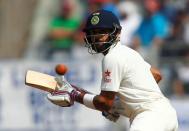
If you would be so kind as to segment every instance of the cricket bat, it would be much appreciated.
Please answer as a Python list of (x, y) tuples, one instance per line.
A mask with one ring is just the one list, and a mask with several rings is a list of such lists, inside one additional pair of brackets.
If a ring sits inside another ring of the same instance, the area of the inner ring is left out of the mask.
[(25, 80), (25, 84), (32, 87), (45, 91), (49, 92), (53, 92), (54, 91), (60, 87), (60, 85), (55, 78), (55, 77), (50, 75), (34, 71), (30, 70), (29, 69), (26, 73)]

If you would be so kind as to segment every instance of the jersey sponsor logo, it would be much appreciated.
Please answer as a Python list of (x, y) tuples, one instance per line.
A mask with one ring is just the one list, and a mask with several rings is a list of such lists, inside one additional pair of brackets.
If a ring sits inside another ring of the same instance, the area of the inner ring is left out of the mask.
[(109, 83), (111, 82), (111, 72), (107, 69), (103, 74), (104, 82)]

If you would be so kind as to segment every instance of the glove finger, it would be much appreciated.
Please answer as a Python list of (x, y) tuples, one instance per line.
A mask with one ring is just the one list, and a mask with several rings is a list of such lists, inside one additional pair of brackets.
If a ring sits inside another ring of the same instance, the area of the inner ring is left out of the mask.
[(115, 112), (116, 113), (111, 114), (115, 117), (120, 117), (120, 114)]
[(105, 117), (111, 121), (113, 120), (112, 116), (111, 115), (107, 115), (109, 116)]
[(109, 115), (108, 118), (110, 121), (116, 122), (117, 121), (119, 117), (115, 117), (111, 115)]
[(52, 94), (54, 95), (50, 94), (47, 94), (47, 97), (49, 100), (56, 101), (64, 100), (63, 96), (62, 98), (61, 95), (57, 94), (56, 95)]
[(109, 114), (107, 117), (108, 119), (114, 122), (115, 122), (119, 119), (120, 115), (118, 114)]
[(119, 119), (117, 118), (113, 118), (112, 121), (115, 122)]
[(109, 113), (108, 113), (104, 111), (103, 110), (102, 115), (105, 117), (107, 117)]

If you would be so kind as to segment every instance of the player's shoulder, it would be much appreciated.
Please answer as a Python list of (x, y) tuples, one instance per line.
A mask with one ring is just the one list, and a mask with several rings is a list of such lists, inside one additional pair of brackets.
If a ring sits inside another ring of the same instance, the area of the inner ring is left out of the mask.
[(134, 51), (130, 48), (124, 45), (121, 45), (119, 42), (115, 47), (111, 48), (108, 54), (106, 54), (105, 58), (104, 56), (104, 61), (109, 61), (116, 62), (114, 61), (118, 62), (121, 61), (119, 62), (127, 60), (129, 56), (133, 54), (133, 53), (130, 52)]
[(103, 61), (105, 62), (103, 63), (109, 63), (114, 64), (116, 63), (121, 65), (123, 64), (132, 65), (132, 64), (137, 62), (139, 61), (143, 61), (143, 59), (141, 55), (136, 51), (132, 49), (131, 48), (124, 45), (121, 45), (119, 42), (105, 57)]
[(107, 56), (115, 57), (120, 58), (124, 57), (126, 59), (133, 57), (141, 55), (138, 53), (138, 52), (127, 46), (123, 45), (120, 43), (118, 43), (111, 51)]

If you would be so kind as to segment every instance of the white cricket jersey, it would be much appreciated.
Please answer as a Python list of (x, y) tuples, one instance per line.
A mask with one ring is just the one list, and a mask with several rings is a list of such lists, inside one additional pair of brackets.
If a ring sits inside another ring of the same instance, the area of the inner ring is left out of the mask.
[(160, 90), (158, 85), (155, 80), (150, 70), (151, 66), (146, 62), (144, 60), (140, 55), (139, 53), (130, 48), (125, 46), (118, 43), (115, 47), (111, 48), (107, 55), (106, 55), (102, 61), (102, 77), (101, 90), (104, 91), (112, 91), (116, 92), (119, 99), (115, 100), (118, 101), (117, 104), (117, 112), (121, 114), (131, 118), (136, 112), (140, 112), (142, 108), (143, 104), (148, 103), (155, 101), (160, 98), (164, 97)]

